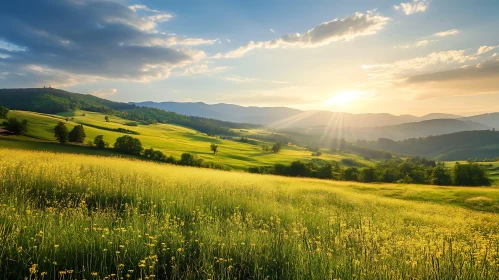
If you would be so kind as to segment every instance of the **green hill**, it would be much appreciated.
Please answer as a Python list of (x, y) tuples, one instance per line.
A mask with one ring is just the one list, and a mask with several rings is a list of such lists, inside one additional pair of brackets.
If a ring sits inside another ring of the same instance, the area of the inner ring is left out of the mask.
[(111, 101), (90, 95), (69, 92), (57, 89), (49, 88), (28, 88), (26, 89), (0, 89), (0, 105), (4, 106), (10, 109), (36, 112), (40, 113), (55, 114), (77, 110), (82, 110), (109, 114), (118, 116), (129, 120), (138, 121), (144, 123), (167, 123), (176, 124), (192, 128), (206, 133), (215, 134), (233, 134), (231, 129), (238, 128), (254, 128), (258, 126), (247, 124), (242, 124), (205, 118), (181, 115), (176, 113), (152, 108), (140, 107), (125, 103)]
[[(20, 119), (27, 119), (29, 123), (29, 129), (27, 135), (22, 137), (0, 137), (0, 146), (6, 147), (39, 150), (59, 151), (59, 148), (67, 152), (87, 154), (99, 150), (81, 146), (56, 144), (53, 130), (58, 121), (64, 121), (69, 129), (79, 124), (84, 125), (87, 139), (92, 141), (98, 135), (104, 135), (104, 140), (112, 145), (117, 138), (126, 134), (116, 130), (121, 129), (126, 129), (134, 131), (140, 135), (132, 135), (140, 140), (145, 148), (153, 148), (162, 152), (167, 155), (171, 155), (178, 158), (185, 152), (196, 154), (200, 158), (208, 161), (220, 163), (235, 169), (244, 170), (251, 166), (259, 166), (272, 165), (276, 163), (288, 164), (297, 160), (309, 161), (314, 160), (337, 161), (347, 158), (355, 159), (365, 165), (371, 165), (375, 162), (365, 160), (357, 155), (342, 153), (333, 153), (323, 150), (323, 155), (319, 158), (312, 156), (310, 151), (305, 148), (287, 144), (279, 154), (262, 151), (261, 145), (270, 145), (274, 143), (255, 139), (249, 143), (243, 143), (232, 140), (226, 140), (182, 126), (171, 124), (138, 124), (138, 126), (126, 126), (127, 120), (112, 115), (109, 122), (105, 121), (105, 114), (80, 110), (54, 115), (23, 111), (11, 110), (8, 116)], [(249, 136), (263, 133), (264, 130), (245, 130), (245, 134)], [(209, 148), (211, 143), (219, 144), (219, 150), (216, 156)], [(111, 151), (106, 154), (116, 154)]]

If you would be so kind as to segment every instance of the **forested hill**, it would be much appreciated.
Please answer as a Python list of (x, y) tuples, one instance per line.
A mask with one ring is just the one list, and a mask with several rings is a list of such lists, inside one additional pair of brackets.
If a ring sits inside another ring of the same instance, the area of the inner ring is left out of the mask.
[(0, 89), (0, 105), (4, 106), (11, 109), (37, 112), (42, 113), (53, 114), (78, 109), (96, 112), (110, 113), (114, 110), (134, 109), (135, 105), (111, 101), (97, 97), (92, 95), (73, 93), (58, 89), (50, 88), (27, 88), (25, 89)]
[(415, 138), (399, 141), (395, 141), (386, 138), (382, 138), (377, 141), (358, 141), (359, 145), (375, 149), (396, 153), (410, 155), (418, 155), (422, 156), (433, 157), (439, 160), (465, 160), (475, 158), (481, 159), (488, 158), (499, 157), (499, 132), (492, 130), (480, 130), (478, 131), (466, 131), (423, 138)]
[(71, 111), (77, 109), (114, 115), (130, 120), (146, 123), (168, 123), (180, 125), (195, 129), (202, 132), (210, 134), (232, 134), (231, 128), (246, 128), (257, 127), (256, 125), (235, 123), (199, 117), (188, 116), (153, 108), (141, 107), (131, 104), (116, 102), (85, 94), (73, 93), (58, 89), (50, 88), (27, 88), (25, 89), (0, 89), (0, 105), (10, 109), (37, 112), (41, 113), (54, 114)]

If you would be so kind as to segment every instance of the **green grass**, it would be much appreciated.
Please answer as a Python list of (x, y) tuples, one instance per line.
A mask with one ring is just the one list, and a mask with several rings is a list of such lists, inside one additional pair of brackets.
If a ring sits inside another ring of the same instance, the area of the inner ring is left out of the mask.
[[(117, 158), (0, 149), (0, 275), (7, 279), (40, 278), (43, 273), (46, 279), (152, 279), (447, 279), (496, 279), (499, 274), (499, 217), (497, 213), (499, 188), (443, 188), (413, 185), (375, 185), (307, 179), (289, 178), (183, 167)], [(453, 197), (471, 202), (491, 204), (476, 211), (471, 206), (452, 202)]]
[[(297, 160), (311, 160), (318, 157), (312, 157), (311, 152), (303, 148), (295, 146), (285, 146), (281, 152), (277, 154), (262, 151), (261, 145), (248, 144), (212, 137), (194, 130), (176, 125), (162, 124), (140, 125), (134, 127), (123, 125), (129, 121), (111, 116), (109, 123), (104, 120), (105, 114), (84, 111), (69, 112), (59, 115), (50, 115), (21, 111), (10, 111), (8, 116), (29, 120), (30, 126), (27, 137), (48, 141), (55, 141), (53, 129), (60, 120), (65, 121), (65, 117), (74, 118), (66, 123), (69, 129), (78, 124), (84, 125), (88, 140), (92, 141), (98, 135), (104, 135), (104, 139), (112, 145), (116, 139), (125, 134), (112, 131), (113, 129), (122, 128), (129, 129), (140, 133), (140, 135), (130, 135), (141, 140), (145, 148), (153, 148), (161, 151), (167, 155), (172, 155), (178, 159), (183, 152), (194, 153), (205, 160), (224, 164), (236, 169), (244, 170), (251, 166), (272, 165), (278, 163), (287, 164)], [(333, 154), (323, 150), (323, 154), (319, 159), (339, 161), (344, 158), (352, 158), (366, 165), (371, 165), (375, 162), (365, 160), (359, 156), (351, 154)], [(17, 143), (17, 148), (33, 148), (33, 146), (39, 147), (39, 150), (44, 150), (46, 146), (40, 145), (39, 142), (27, 143), (28, 138), (24, 138)], [(210, 149), (210, 143), (217, 143), (219, 147), (217, 155), (213, 155)], [(4, 143), (4, 138), (0, 137), (0, 146), (9, 145)], [(263, 144), (272, 145), (273, 143), (259, 142)], [(16, 147), (11, 141), (10, 147)]]

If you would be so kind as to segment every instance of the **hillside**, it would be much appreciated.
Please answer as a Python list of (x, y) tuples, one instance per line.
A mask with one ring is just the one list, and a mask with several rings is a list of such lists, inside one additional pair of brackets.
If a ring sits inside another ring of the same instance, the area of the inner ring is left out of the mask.
[(423, 138), (415, 138), (399, 141), (394, 141), (390, 139), (382, 138), (377, 141), (367, 142), (359, 142), (360, 144), (374, 149), (378, 149), (408, 155), (415, 155), (431, 157), (441, 160), (447, 160), (451, 161), (462, 160), (466, 160), (472, 158), (493, 158), (499, 156), (499, 132), (488, 130), (482, 130), (480, 131), (466, 131), (449, 134), (434, 136)]
[(30, 88), (28, 89), (0, 89), (0, 105), (16, 110), (30, 111), (34, 112), (52, 114), (67, 112), (79, 109), (89, 111), (116, 115), (123, 118), (144, 123), (169, 123), (176, 124), (192, 128), (206, 133), (215, 134), (233, 134), (231, 128), (251, 128), (257, 126), (249, 124), (240, 124), (228, 121), (223, 121), (193, 116), (186, 116), (172, 112), (150, 108), (142, 107), (138, 107), (130, 104), (115, 102), (89, 95), (74, 93), (52, 88)]
[(230, 104), (215, 104), (211, 105), (200, 102), (152, 102), (135, 102), (134, 105), (157, 108), (186, 115), (197, 116), (237, 122), (260, 124), (278, 128), (287, 128), (317, 126), (324, 126), (329, 125), (331, 121), (341, 120), (343, 127), (371, 127), (392, 125), (435, 119), (447, 119), (458, 118), (461, 116), (446, 114), (431, 114), (420, 117), (409, 115), (396, 116), (389, 114), (356, 114), (322, 111), (304, 111), (291, 108), (281, 107), (259, 107), (251, 106), (247, 107)]
[(488, 113), (490, 114), (485, 114), (479, 115), (463, 118), (459, 119), (462, 120), (471, 121), (483, 124), (492, 128), (494, 128), (499, 129), (499, 113)]
[[(51, 115), (22, 111), (10, 111), (8, 116), (28, 120), (30, 125), (27, 137), (0, 137), (0, 146), (56, 151), (60, 148), (68, 151), (68, 145), (56, 144), (53, 131), (56, 124), (60, 121), (64, 121), (69, 129), (78, 124), (84, 125), (88, 140), (92, 141), (98, 135), (104, 135), (104, 139), (112, 145), (117, 138), (126, 134), (116, 131), (118, 129), (127, 129), (139, 133), (139, 135), (132, 135), (140, 140), (146, 148), (153, 148), (166, 154), (179, 158), (185, 152), (196, 154), (201, 159), (226, 165), (234, 169), (245, 170), (250, 166), (272, 165), (276, 163), (288, 164), (297, 160), (333, 160), (338, 162), (345, 158), (353, 158), (366, 165), (372, 164), (372, 162), (364, 160), (360, 156), (349, 154), (332, 154), (323, 149), (323, 154), (320, 159), (311, 156), (311, 152), (304, 148), (295, 146), (287, 146), (278, 154), (262, 151), (261, 145), (271, 145), (275, 143), (262, 140), (254, 140), (256, 144), (238, 142), (208, 135), (192, 129), (172, 124), (139, 124), (135, 126), (127, 126), (128, 120), (112, 116), (109, 123), (105, 121), (105, 114), (85, 111), (79, 111), (69, 112), (58, 115)], [(74, 146), (70, 151), (77, 153), (88, 153), (96, 149), (89, 150), (85, 147)], [(217, 155), (213, 154), (209, 147), (211, 143), (219, 144), (219, 151)], [(252, 134), (262, 135), (265, 131), (257, 130), (246, 130), (250, 138)], [(41, 145), (40, 141), (46, 143)]]
[(0, 274), (7, 279), (41, 278), (68, 279), (130, 278), (177, 279), (203, 279), (221, 275), (217, 279), (441, 279), (494, 279), (499, 273), (496, 261), (499, 256), (498, 212), (499, 190), (492, 188), (439, 187), (407, 185), (377, 185), (256, 175), (166, 165), (136, 161), (88, 156), (20, 151), (0, 148), (0, 226), (3, 230), (0, 245)]
[[(325, 137), (329, 139), (339, 139), (343, 138), (351, 140), (366, 140), (373, 141), (382, 138), (387, 138), (393, 140), (400, 140), (446, 134), (463, 131), (480, 130), (485, 130), (490, 128), (481, 124), (469, 121), (450, 119), (439, 119), (417, 122), (407, 123), (396, 125), (372, 127), (347, 127), (334, 125), (328, 126), (317, 126), (300, 129), (288, 129), (282, 130), (289, 132), (307, 135), (315, 135), (317, 140), (323, 141)], [(323, 145), (328, 143), (320, 143)]]

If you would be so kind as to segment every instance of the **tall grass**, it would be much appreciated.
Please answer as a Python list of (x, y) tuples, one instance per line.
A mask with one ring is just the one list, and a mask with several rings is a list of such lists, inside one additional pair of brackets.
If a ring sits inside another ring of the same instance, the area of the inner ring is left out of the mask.
[(451, 206), (408, 201), (357, 193), (343, 183), (235, 173), (163, 165), (138, 161), (89, 156), (0, 149), (0, 274), (3, 278), (54, 279), (154, 279), (439, 279), (497, 279), (499, 272), (499, 215), (491, 213), (482, 213)]

